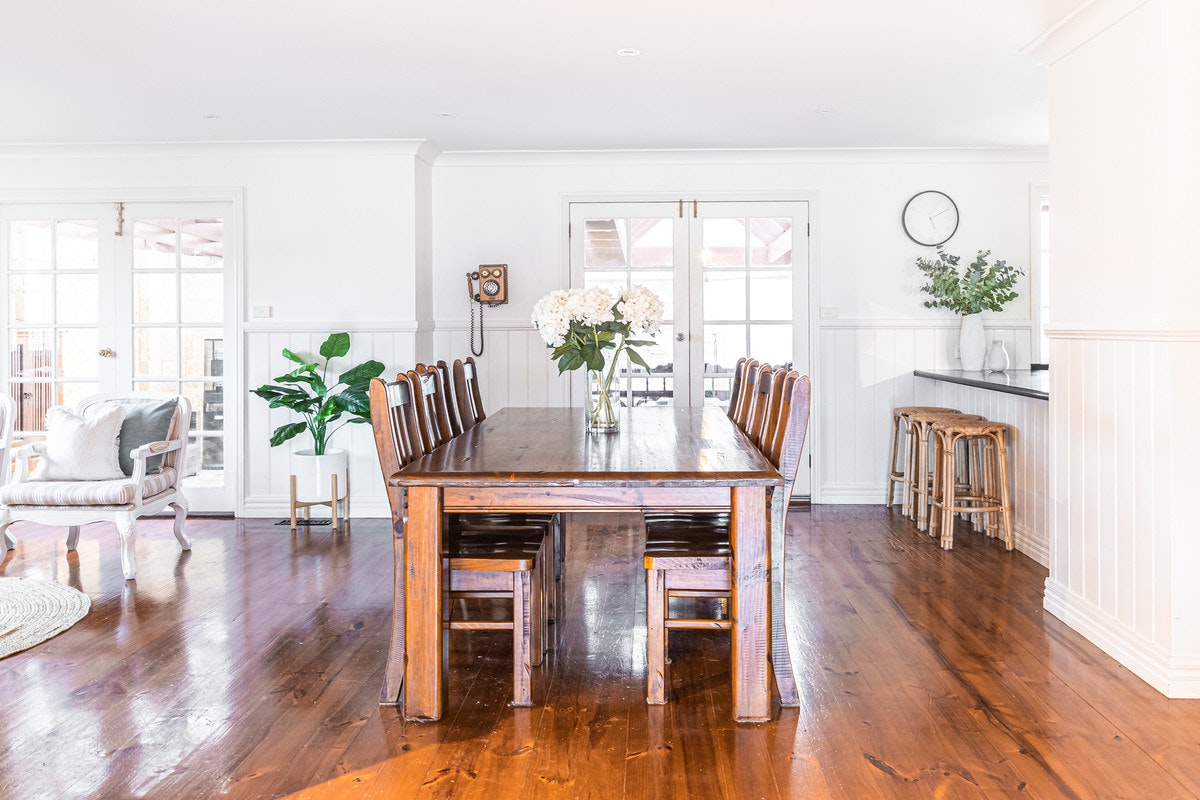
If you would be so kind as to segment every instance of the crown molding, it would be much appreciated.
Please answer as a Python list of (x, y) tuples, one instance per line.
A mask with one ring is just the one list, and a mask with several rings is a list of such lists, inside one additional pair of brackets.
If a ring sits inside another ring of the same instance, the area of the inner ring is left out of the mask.
[(282, 140), (274, 141), (100, 143), (0, 144), (0, 159), (152, 157), (211, 157), (215, 155), (264, 157), (279, 156), (287, 157), (300, 156), (311, 157), (361, 155), (420, 157), (430, 163), (437, 158), (437, 150), (422, 140)]
[(1043, 146), (1000, 148), (829, 148), (793, 149), (665, 150), (521, 151), (450, 151), (441, 153), (436, 160), (436, 167), (523, 166), (662, 165), (708, 165), (849, 164), (878, 163), (882, 164), (1013, 163), (1046, 163), (1049, 150)]
[(1021, 53), (1032, 57), (1048, 67), (1096, 37), (1151, 0), (1087, 0), (1021, 49)]

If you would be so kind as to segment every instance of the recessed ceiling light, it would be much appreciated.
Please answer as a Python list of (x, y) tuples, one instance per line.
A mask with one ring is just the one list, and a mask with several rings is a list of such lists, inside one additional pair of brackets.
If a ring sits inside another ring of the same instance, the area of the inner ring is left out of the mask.
[(436, 112), (435, 116), (439, 118), (443, 118), (447, 119), (454, 118), (456, 115), (450, 112)]
[(624, 57), (635, 57), (641, 54), (640, 50), (633, 48), (622, 48), (616, 51), (617, 55)]
[(207, 120), (211, 120), (222, 119), (221, 115), (215, 114), (206, 114), (201, 117)]

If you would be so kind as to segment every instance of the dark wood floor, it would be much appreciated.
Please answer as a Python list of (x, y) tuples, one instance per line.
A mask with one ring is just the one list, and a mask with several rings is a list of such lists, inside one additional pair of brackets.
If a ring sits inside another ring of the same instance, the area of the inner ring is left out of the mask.
[(349, 535), (318, 529), (294, 537), (267, 521), (191, 520), (194, 551), (181, 555), (165, 521), (146, 522), (138, 547), (140, 576), (135, 586), (122, 581), (115, 531), (105, 524), (85, 527), (77, 555), (65, 553), (64, 530), (22, 525), (20, 546), (4, 560), (0, 575), (47, 577), (88, 592), (93, 608), (79, 625), (43, 645), (0, 661), (0, 798), (184, 798), (565, 797), (928, 798), (932, 797), (1163, 798), (1200, 796), (1200, 701), (1167, 701), (1040, 608), (1044, 569), (976, 534), (962, 533), (949, 554), (882, 507), (826, 507), (791, 513), (788, 566), (798, 629), (797, 675), (805, 706), (777, 711), (775, 722), (742, 726), (729, 721), (728, 639), (720, 633), (679, 632), (672, 637), (672, 703), (648, 708), (644, 700), (644, 597), (637, 530), (629, 518), (592, 516), (571, 520), (559, 649), (535, 675), (536, 708), (510, 709), (510, 645), (502, 632), (456, 633), (452, 644), (449, 712), (439, 724), (405, 723), (396, 708), (377, 706), (388, 631), (392, 579), (389, 528), (382, 520), (356, 520)]

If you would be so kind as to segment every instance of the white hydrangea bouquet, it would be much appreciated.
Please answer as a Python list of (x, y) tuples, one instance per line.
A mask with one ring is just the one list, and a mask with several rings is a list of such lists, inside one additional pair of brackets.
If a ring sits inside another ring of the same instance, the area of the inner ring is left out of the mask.
[(559, 374), (584, 367), (588, 370), (588, 428), (597, 431), (616, 431), (620, 425), (612, 397), (612, 382), (619, 368), (621, 354), (626, 352), (631, 362), (649, 370), (649, 366), (637, 348), (655, 345), (653, 339), (661, 324), (664, 308), (658, 296), (644, 286), (636, 285), (623, 291), (618, 299), (604, 287), (552, 291), (535, 304), (531, 319), (547, 346), (553, 349), (551, 356), (558, 363)]

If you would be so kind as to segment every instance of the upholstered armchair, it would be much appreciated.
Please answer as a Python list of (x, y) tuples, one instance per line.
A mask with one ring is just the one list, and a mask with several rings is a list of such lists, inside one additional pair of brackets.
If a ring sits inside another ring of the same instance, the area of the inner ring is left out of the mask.
[[(191, 414), (190, 402), (182, 396), (141, 393), (95, 395), (80, 402), (76, 411), (56, 406), (47, 413), (47, 439), (22, 446), (15, 452), (16, 472), (10, 484), (0, 487), (0, 537), (4, 552), (17, 545), (9, 526), (19, 521), (68, 526), (67, 549), (76, 550), (80, 525), (97, 521), (113, 521), (120, 537), (123, 574), (128, 581), (136, 578), (136, 519), (171, 507), (175, 514), (174, 535), (184, 550), (191, 549), (183, 530), (189, 506), (181, 489)], [(37, 466), (31, 470), (31, 460), (37, 456)]]

